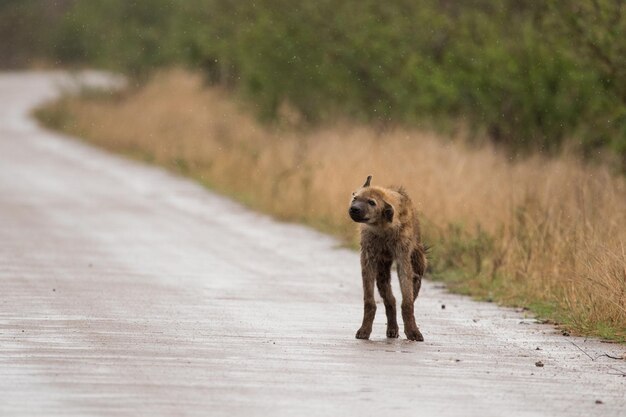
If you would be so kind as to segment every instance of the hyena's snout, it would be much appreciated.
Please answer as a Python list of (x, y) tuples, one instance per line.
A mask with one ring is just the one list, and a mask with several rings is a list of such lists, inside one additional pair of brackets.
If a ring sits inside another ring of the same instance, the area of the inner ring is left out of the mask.
[(354, 202), (350, 207), (348, 212), (352, 220), (356, 222), (367, 222), (367, 214), (368, 210), (364, 203), (360, 202)]

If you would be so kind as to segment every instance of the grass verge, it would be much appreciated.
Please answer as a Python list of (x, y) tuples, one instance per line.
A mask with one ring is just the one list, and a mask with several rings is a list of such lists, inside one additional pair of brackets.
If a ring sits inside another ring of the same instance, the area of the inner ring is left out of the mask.
[(540, 318), (555, 322), (573, 334), (588, 335), (626, 342), (626, 181), (605, 168), (585, 165), (568, 156), (549, 159), (538, 156), (515, 161), (488, 146), (477, 148), (468, 146), (462, 139), (448, 139), (415, 130), (376, 128), (348, 123), (306, 130), (298, 127), (297, 116), (285, 108), (277, 126), (262, 126), (225, 91), (204, 86), (200, 76), (176, 69), (159, 74), (142, 88), (113, 94), (91, 92), (78, 97), (68, 97), (37, 110), (37, 117), (47, 126), (78, 136), (95, 145), (180, 172), (252, 207), (288, 221), (302, 222), (341, 238), (346, 244), (356, 247), (356, 232), (345, 212), (352, 190), (359, 186), (367, 174), (373, 174), (376, 184), (404, 184), (423, 215), (427, 243), (433, 246), (431, 276), (446, 283), (454, 291), (510, 306), (527, 307)]

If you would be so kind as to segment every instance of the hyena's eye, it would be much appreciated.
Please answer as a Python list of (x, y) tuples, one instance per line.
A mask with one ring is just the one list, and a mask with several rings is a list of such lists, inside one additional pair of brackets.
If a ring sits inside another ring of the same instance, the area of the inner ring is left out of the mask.
[(368, 202), (369, 205), (372, 206), (376, 206), (376, 201), (372, 199), (369, 199)]

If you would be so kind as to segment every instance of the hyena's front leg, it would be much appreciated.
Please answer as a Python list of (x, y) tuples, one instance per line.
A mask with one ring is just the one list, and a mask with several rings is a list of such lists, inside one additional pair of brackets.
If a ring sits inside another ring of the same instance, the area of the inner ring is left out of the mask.
[(362, 252), (361, 260), (363, 287), (364, 311), (362, 325), (356, 334), (356, 338), (361, 339), (368, 339), (371, 333), (376, 310), (376, 305), (374, 297), (374, 289), (376, 278), (376, 270), (374, 265), (368, 260), (366, 255)]
[(376, 283), (380, 294), (384, 302), (387, 319), (387, 329), (386, 336), (392, 338), (397, 338), (399, 330), (396, 317), (396, 301), (392, 293), (391, 280), (391, 261), (380, 261), (377, 266), (377, 274)]
[(404, 326), (404, 331), (406, 336), (409, 340), (420, 341), (424, 341), (423, 337), (416, 324), (414, 313), (414, 303), (415, 299), (414, 294), (413, 275), (413, 271), (411, 263), (411, 254), (404, 254), (397, 260), (399, 277), (402, 296), (402, 303), (401, 307)]

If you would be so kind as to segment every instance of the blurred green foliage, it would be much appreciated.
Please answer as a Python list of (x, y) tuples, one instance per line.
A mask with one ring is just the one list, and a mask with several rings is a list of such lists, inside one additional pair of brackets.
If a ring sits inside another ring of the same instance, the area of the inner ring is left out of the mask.
[(514, 153), (539, 150), (548, 153), (558, 151), (566, 143), (590, 158), (609, 150), (621, 168), (626, 169), (626, 14), (622, 0), (504, 0), (500, 1), (396, 0), (389, 2), (358, 0), (299, 2), (284, 0), (257, 0), (253, 2), (236, 2), (225, 0), (111, 0), (103, 1), (75, 1), (55, 29), (50, 55), (67, 63), (86, 63), (141, 76), (162, 65), (183, 64), (204, 70), (209, 81), (237, 89), (256, 103), (263, 118), (274, 119), (282, 103), (288, 103), (312, 123), (335, 118), (339, 115), (384, 125), (391, 123), (465, 126), (472, 132), (486, 133), (491, 140)]
[(71, 0), (0, 0), (0, 68), (11, 68), (35, 65), (37, 60), (51, 58), (52, 39), (56, 36), (56, 31), (59, 26), (64, 13), (70, 5)]

